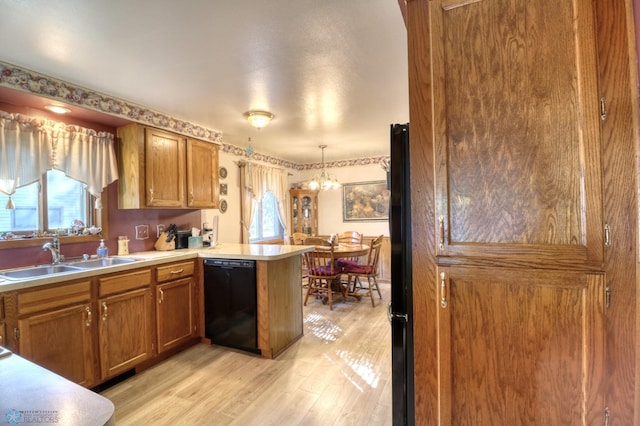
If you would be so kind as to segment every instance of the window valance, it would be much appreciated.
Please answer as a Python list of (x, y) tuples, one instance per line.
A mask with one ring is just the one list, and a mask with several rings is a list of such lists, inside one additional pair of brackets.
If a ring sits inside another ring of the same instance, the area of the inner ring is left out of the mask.
[(103, 189), (118, 178), (118, 173), (114, 145), (114, 135), (107, 132), (101, 132), (51, 120), (0, 111), (0, 191), (10, 196), (19, 188), (38, 181), (47, 170), (54, 169), (60, 170), (68, 176), (85, 184), (89, 193), (96, 197), (96, 205), (100, 206), (100, 197)]

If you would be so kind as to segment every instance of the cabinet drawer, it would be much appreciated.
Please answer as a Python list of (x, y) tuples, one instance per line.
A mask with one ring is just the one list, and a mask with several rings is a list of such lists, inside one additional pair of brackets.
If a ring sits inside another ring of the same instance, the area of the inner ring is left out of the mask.
[(105, 296), (138, 288), (150, 285), (151, 281), (151, 270), (147, 269), (129, 273), (99, 279), (99, 297)]
[(157, 282), (162, 282), (166, 281), (180, 278), (185, 277), (192, 276), (194, 271), (194, 262), (192, 261), (186, 262), (176, 263), (169, 265), (160, 266), (157, 268), (156, 277)]
[(67, 305), (86, 302), (91, 299), (91, 281), (83, 281), (78, 283), (68, 284), (57, 287), (21, 292), (17, 296), (17, 311), (18, 315), (22, 315), (64, 306)]

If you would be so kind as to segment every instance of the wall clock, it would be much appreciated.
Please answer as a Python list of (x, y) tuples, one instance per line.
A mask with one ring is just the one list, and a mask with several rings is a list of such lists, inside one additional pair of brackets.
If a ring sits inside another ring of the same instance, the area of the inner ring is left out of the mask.
[(225, 213), (227, 210), (227, 204), (226, 200), (221, 200), (220, 203), (219, 209), (221, 213)]
[(227, 169), (224, 167), (220, 167), (219, 172), (219, 177), (223, 179), (227, 177)]

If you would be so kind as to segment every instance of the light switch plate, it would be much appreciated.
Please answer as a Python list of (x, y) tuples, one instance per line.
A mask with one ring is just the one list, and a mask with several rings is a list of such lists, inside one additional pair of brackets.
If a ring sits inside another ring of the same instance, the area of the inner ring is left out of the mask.
[(135, 227), (135, 231), (136, 239), (139, 240), (149, 239), (148, 225), (138, 225)]

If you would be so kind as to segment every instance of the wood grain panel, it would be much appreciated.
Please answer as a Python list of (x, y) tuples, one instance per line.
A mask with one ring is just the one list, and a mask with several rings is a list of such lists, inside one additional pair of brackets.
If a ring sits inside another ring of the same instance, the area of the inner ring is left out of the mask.
[(102, 297), (113, 294), (150, 285), (151, 281), (151, 269), (147, 269), (134, 272), (109, 276), (98, 280), (98, 293), (99, 297)]
[(187, 206), (194, 208), (217, 208), (219, 196), (218, 151), (218, 145), (211, 143), (188, 138), (186, 155), (187, 161)]
[(152, 300), (151, 289), (145, 288), (97, 300), (99, 304), (99, 338), (101, 373), (101, 379), (104, 380), (123, 372), (148, 359), (153, 355), (152, 336), (152, 323), (154, 316), (152, 310)]
[(258, 345), (262, 352), (262, 356), (268, 358), (274, 358), (302, 336), (302, 315), (301, 256), (294, 256), (273, 261), (256, 261), (258, 312)]
[(611, 412), (612, 424), (631, 424), (640, 425), (640, 300), (638, 290), (638, 192), (638, 106), (637, 55), (633, 48), (633, 9), (630, 1), (618, 1), (600, 0), (595, 2), (597, 13), (598, 60), (603, 65), (600, 69), (599, 94), (607, 100), (607, 118), (602, 123), (603, 156), (607, 171), (604, 181), (604, 206), (606, 213), (605, 220), (612, 230), (612, 244), (607, 249), (606, 267), (607, 273), (607, 284), (612, 292), (610, 307), (607, 312), (607, 360), (610, 365), (607, 404)]
[(437, 159), (438, 216), (444, 216), (445, 244), (440, 254), (485, 256), (491, 250), (505, 250), (504, 244), (514, 245), (512, 256), (523, 255), (531, 248), (555, 254), (566, 245), (573, 262), (602, 261), (601, 173), (599, 143), (599, 118), (593, 106), (598, 103), (595, 87), (595, 48), (592, 10), (584, 3), (552, 3), (537, 0), (513, 2), (491, 1), (437, 13), (433, 16), (434, 32), (443, 37), (442, 52), (437, 62), (436, 75), (444, 84), (435, 86), (435, 101), (443, 110), (436, 115)]
[(119, 174), (118, 187), (118, 207), (122, 209), (138, 209), (144, 207), (144, 195), (146, 190), (145, 179), (144, 134), (144, 127), (135, 124), (117, 128), (117, 135), (119, 140), (118, 147), (119, 156), (118, 161)]
[(192, 278), (185, 278), (157, 286), (156, 305), (157, 316), (156, 325), (158, 344), (158, 353), (177, 346), (194, 336), (195, 330), (195, 322), (196, 318), (194, 310), (194, 297), (195, 285)]
[(87, 387), (95, 382), (92, 332), (91, 305), (87, 304), (73, 306), (42, 314), (29, 316), (18, 321), (18, 327), (20, 331), (19, 350), (20, 355), (74, 382)]
[(445, 268), (438, 271), (445, 274), (445, 288), (441, 295), (449, 304), (439, 310), (441, 336), (441, 378), (451, 391), (443, 393), (443, 424), (593, 424), (601, 417), (604, 397), (600, 390), (604, 380), (604, 275), (545, 271), (531, 271), (527, 274), (517, 271), (505, 271)]
[(150, 207), (183, 207), (185, 198), (185, 139), (177, 135), (151, 128), (145, 128), (145, 150), (146, 168), (145, 173), (147, 190), (146, 195), (146, 205)]
[(63, 306), (85, 302), (90, 300), (91, 296), (91, 281), (83, 281), (81, 282), (66, 284), (59, 286), (35, 290), (29, 290), (22, 292), (18, 292), (17, 299), (17, 311), (18, 315), (23, 315), (55, 308)]
[(163, 266), (158, 266), (156, 270), (156, 282), (162, 282), (185, 277), (192, 276), (194, 272), (194, 261), (190, 261), (186, 262), (176, 263), (172, 264)]

